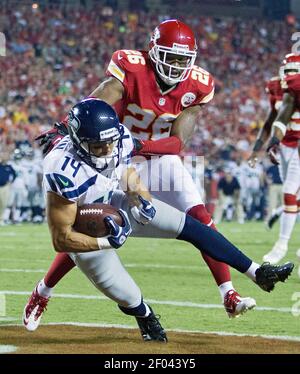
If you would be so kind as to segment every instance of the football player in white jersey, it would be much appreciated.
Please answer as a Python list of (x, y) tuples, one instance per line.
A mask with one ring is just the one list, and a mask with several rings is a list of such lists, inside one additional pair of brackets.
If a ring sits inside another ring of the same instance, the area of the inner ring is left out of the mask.
[[(135, 151), (143, 155), (159, 155), (155, 161), (151, 158), (151, 172), (149, 173), (149, 161), (141, 162), (138, 170), (142, 180), (154, 197), (186, 213), (212, 228), (216, 229), (212, 219), (206, 208), (202, 197), (190, 174), (185, 167), (179, 156), (192, 135), (202, 113), (202, 106), (210, 102), (214, 95), (214, 79), (208, 72), (195, 64), (197, 53), (196, 37), (190, 27), (181, 21), (173, 19), (161, 22), (155, 29), (150, 40), (148, 51), (122, 49), (114, 52), (106, 72), (108, 76), (89, 96), (98, 98), (113, 106), (117, 112), (121, 122), (130, 130), (135, 138)], [(255, 306), (252, 298), (242, 297), (233, 286), (228, 265), (215, 260), (201, 252), (202, 256), (214, 277), (225, 309), (230, 318), (237, 317)], [(75, 266), (67, 255), (61, 253), (56, 256), (45, 278), (49, 287), (54, 287), (63, 276)], [(58, 139), (64, 136), (64, 121), (53, 129), (39, 137), (43, 149), (47, 152), (51, 149)], [(152, 180), (160, 180), (163, 186), (171, 186), (167, 189), (162, 188), (157, 184), (153, 185)], [(173, 173), (160, 173), (160, 170), (172, 169)]]
[(27, 147), (23, 149), (24, 154), (24, 158), (22, 160), (22, 165), (26, 173), (27, 187), (28, 193), (27, 204), (28, 206), (27, 211), (23, 212), (25, 219), (34, 223), (41, 223), (43, 220), (43, 205), (42, 182), (43, 170), (42, 163), (42, 159), (36, 156), (34, 151), (32, 147)]
[(28, 200), (28, 177), (26, 169), (23, 165), (22, 162), (24, 154), (19, 148), (15, 148), (13, 155), (13, 159), (11, 164), (17, 175), (11, 186), (11, 193), (9, 198), (7, 210), (10, 210), (10, 213), (6, 212), (6, 219), (8, 219), (10, 215), (13, 223), (21, 223), (23, 214), (27, 210)]
[[(98, 99), (86, 99), (73, 107), (69, 115), (69, 135), (59, 142), (53, 150), (44, 160), (44, 186), (47, 198), (47, 218), (55, 251), (67, 253), (81, 270), (101, 292), (118, 303), (119, 308), (126, 314), (135, 316), (144, 340), (167, 341), (166, 334), (149, 306), (143, 302), (140, 290), (121, 263), (115, 249), (122, 246), (132, 231), (134, 236), (175, 238), (189, 242), (216, 260), (225, 262), (246, 275), (266, 291), (270, 292), (278, 281), (284, 281), (294, 268), (292, 262), (279, 266), (263, 265), (259, 266), (237, 249), (220, 234), (186, 214), (154, 198), (152, 205), (150, 193), (141, 182), (135, 170), (130, 163), (133, 143), (129, 130), (120, 124), (116, 113), (109, 105)], [(123, 219), (123, 226), (118, 226), (111, 217), (106, 217), (105, 221), (110, 230), (110, 236), (103, 238), (95, 238), (72, 230), (78, 206), (96, 202), (111, 204), (118, 207)], [(51, 295), (51, 291), (41, 280), (24, 308), (23, 323), (28, 330), (35, 330)], [(120, 183), (127, 193), (117, 190)]]

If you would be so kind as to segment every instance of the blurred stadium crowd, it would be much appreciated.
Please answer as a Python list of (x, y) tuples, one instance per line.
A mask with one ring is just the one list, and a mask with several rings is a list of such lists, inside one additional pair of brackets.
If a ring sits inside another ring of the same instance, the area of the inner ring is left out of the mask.
[[(146, 13), (142, 11), (116, 11), (110, 6), (95, 5), (92, 12), (83, 7), (63, 9), (57, 7), (35, 8), (27, 6), (0, 10), (0, 23), (7, 40), (7, 57), (0, 57), (0, 152), (2, 160), (13, 159), (17, 160), (20, 154), (34, 165), (40, 164), (41, 156), (33, 139), (37, 135), (65, 116), (71, 105), (90, 93), (105, 76), (105, 70), (113, 52), (118, 49), (143, 49), (147, 47), (151, 31), (163, 20), (172, 17), (172, 14), (160, 15)], [(247, 168), (246, 161), (252, 144), (269, 108), (268, 99), (264, 90), (265, 82), (272, 76), (277, 74), (281, 60), (291, 47), (290, 35), (298, 28), (295, 19), (279, 21), (252, 19), (194, 17), (188, 16), (181, 19), (191, 26), (198, 38), (198, 64), (213, 74), (216, 81), (216, 94), (214, 100), (204, 108), (198, 121), (197, 130), (186, 153), (206, 156), (206, 200), (211, 202), (212, 210), (217, 194), (217, 183), (224, 168), (229, 168), (239, 180), (243, 196), (249, 196), (248, 189), (255, 190), (252, 200), (246, 204), (247, 218), (263, 219), (265, 212), (265, 197), (270, 181), (266, 178), (267, 160), (261, 168), (254, 170)], [(18, 216), (14, 221), (22, 219)]]

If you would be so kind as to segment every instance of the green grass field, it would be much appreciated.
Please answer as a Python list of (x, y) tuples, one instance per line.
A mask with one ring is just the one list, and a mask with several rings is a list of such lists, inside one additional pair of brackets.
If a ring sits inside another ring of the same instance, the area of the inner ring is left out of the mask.
[[(300, 280), (298, 276), (298, 264), (295, 251), (300, 247), (299, 236), (299, 224), (293, 235), (287, 260), (295, 261), (296, 266), (293, 274), (285, 284), (278, 284), (275, 290), (269, 294), (264, 292), (246, 277), (232, 269), (233, 283), (241, 295), (255, 297), (258, 308), (237, 319), (229, 320), (221, 303), (219, 292), (207, 267), (196, 249), (189, 245), (175, 240), (141, 239), (130, 238), (124, 247), (118, 252), (128, 270), (141, 288), (145, 299), (150, 301), (156, 313), (162, 315), (161, 320), (166, 329), (174, 329), (200, 331), (216, 331), (232, 333), (291, 336), (300, 338), (300, 316), (294, 316), (291, 311), (292, 307), (300, 314), (300, 306), (295, 303), (300, 300)], [(52, 248), (47, 226), (20, 225), (0, 227), (0, 295), (4, 290), (6, 305), (6, 315), (4, 316), (3, 296), (1, 296), (2, 303), (0, 324), (20, 324), (23, 308), (30, 293), (38, 280), (42, 278), (55, 254)], [(127, 325), (136, 327), (134, 319), (121, 313), (115, 303), (105, 298), (95, 289), (78, 269), (73, 269), (57, 286), (55, 292), (58, 297), (53, 297), (43, 318), (42, 323), (57, 322), (68, 322)], [(273, 231), (267, 232), (262, 223), (248, 223), (242, 226), (230, 222), (218, 226), (220, 231), (257, 262), (262, 263), (262, 257), (271, 247), (277, 237), (278, 225)]]

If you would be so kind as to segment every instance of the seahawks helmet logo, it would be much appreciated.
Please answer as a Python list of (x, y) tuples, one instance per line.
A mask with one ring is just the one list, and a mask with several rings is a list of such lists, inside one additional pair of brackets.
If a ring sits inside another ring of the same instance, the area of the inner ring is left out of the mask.
[(80, 121), (74, 112), (78, 109), (76, 107), (73, 111), (73, 109), (69, 112), (68, 121), (68, 126), (70, 126), (76, 133), (80, 127)]

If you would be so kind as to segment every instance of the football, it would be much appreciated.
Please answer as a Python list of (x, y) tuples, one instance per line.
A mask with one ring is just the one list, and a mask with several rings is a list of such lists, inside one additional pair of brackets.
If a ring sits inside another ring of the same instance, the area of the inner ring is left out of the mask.
[(87, 204), (80, 206), (78, 206), (77, 211), (75, 222), (73, 226), (74, 230), (81, 233), (88, 235), (92, 237), (102, 237), (108, 235), (109, 231), (103, 219), (108, 216), (112, 217), (117, 224), (120, 225), (123, 223), (122, 218), (117, 209), (112, 206), (107, 204), (97, 203), (93, 203), (91, 204)]

